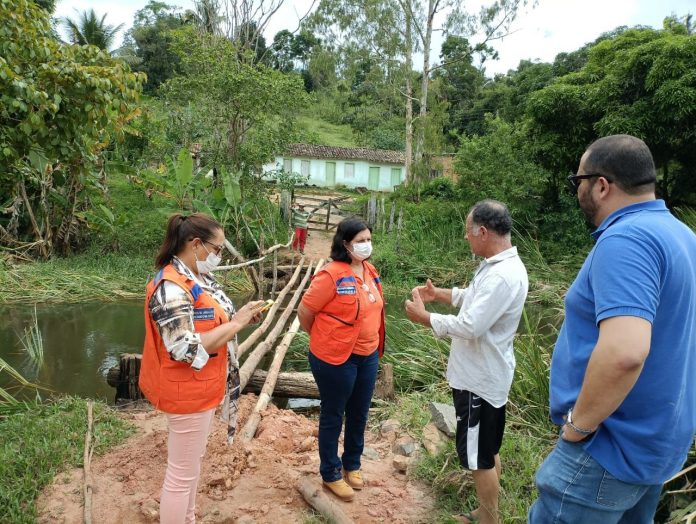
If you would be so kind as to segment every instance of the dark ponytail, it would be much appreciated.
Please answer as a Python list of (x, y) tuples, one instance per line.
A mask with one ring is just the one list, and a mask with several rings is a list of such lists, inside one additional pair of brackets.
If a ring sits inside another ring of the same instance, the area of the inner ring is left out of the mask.
[(160, 269), (169, 264), (174, 256), (180, 254), (183, 250), (187, 242), (195, 238), (199, 238), (204, 241), (211, 240), (217, 231), (222, 229), (221, 224), (206, 214), (200, 213), (196, 213), (186, 216), (178, 213), (170, 216), (167, 225), (164, 242), (161, 246), (155, 262), (156, 268)]

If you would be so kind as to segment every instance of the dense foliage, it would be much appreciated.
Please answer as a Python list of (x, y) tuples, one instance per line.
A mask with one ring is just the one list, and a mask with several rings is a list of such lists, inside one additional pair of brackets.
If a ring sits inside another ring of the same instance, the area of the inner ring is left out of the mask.
[(78, 241), (82, 228), (77, 214), (87, 206), (92, 192), (99, 189), (102, 154), (112, 141), (122, 135), (128, 123), (139, 115), (138, 98), (143, 78), (131, 72), (125, 64), (94, 46), (66, 45), (56, 40), (51, 29), (48, 13), (29, 0), (0, 0), (0, 193), (5, 217), (0, 222), (0, 236), (6, 242), (15, 243), (30, 239), (45, 258), (55, 250), (62, 252), (68, 251)]

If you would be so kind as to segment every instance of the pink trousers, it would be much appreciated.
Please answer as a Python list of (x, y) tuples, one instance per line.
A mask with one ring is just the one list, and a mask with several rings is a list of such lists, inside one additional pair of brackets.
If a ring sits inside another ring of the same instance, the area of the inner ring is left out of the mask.
[(214, 408), (207, 411), (191, 414), (166, 414), (169, 428), (168, 439), (168, 461), (160, 501), (160, 523), (165, 524), (188, 524), (195, 523), (195, 504), (197, 488), (202, 460), (205, 453), (207, 441), (215, 410)]

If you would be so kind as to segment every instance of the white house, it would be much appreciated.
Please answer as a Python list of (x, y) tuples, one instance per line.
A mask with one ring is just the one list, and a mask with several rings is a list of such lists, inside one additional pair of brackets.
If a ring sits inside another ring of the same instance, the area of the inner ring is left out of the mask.
[(404, 153), (400, 151), (382, 150), (363, 148), (351, 148), (304, 144), (290, 144), (285, 155), (276, 157), (274, 162), (263, 165), (263, 173), (282, 169), (288, 172), (295, 172), (309, 176), (308, 184), (327, 187), (333, 187), (340, 184), (350, 187), (363, 187), (377, 191), (390, 191), (405, 180), (405, 160)]

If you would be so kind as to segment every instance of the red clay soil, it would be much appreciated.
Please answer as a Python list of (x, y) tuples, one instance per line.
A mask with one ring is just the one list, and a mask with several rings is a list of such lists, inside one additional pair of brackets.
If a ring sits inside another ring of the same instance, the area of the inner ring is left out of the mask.
[[(309, 508), (295, 487), (299, 479), (307, 475), (319, 484), (317, 440), (317, 421), (270, 405), (257, 431), (257, 437), (246, 446), (237, 440), (231, 447), (226, 444), (224, 424), (216, 418), (205, 456), (197, 495), (197, 519), (203, 523), (303, 523), (309, 515)], [(122, 415), (137, 427), (137, 434), (103, 456), (92, 458), (93, 490), (93, 521), (100, 524), (155, 522), (159, 520), (158, 501), (166, 464), (166, 418), (160, 413), (152, 411)], [(349, 503), (336, 500), (345, 513), (358, 523), (379, 522), (399, 523), (426, 522), (432, 517), (433, 500), (427, 487), (396, 471), (392, 464), (392, 442), (369, 430), (366, 435), (366, 445), (379, 453), (379, 460), (363, 459), (363, 471), (367, 486)], [(83, 512), (82, 469), (74, 469), (58, 475), (38, 500), (39, 522), (81, 522)], [(239, 425), (240, 429), (256, 402), (255, 395), (244, 395), (240, 402)]]

